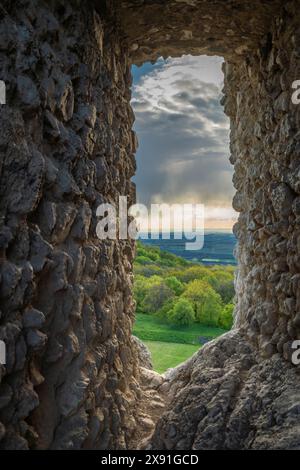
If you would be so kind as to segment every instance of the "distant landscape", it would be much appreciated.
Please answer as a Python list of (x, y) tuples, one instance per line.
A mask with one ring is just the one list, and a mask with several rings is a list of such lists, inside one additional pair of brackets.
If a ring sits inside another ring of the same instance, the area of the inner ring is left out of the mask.
[[(151, 351), (154, 369), (161, 374), (171, 367), (175, 367), (193, 354), (205, 343), (228, 331), (231, 327), (233, 322), (234, 298), (234, 263), (229, 264), (230, 259), (234, 260), (232, 252), (235, 244), (230, 233), (206, 235), (204, 249), (205, 255), (201, 252), (186, 251), (182, 240), (148, 240), (138, 241), (134, 270), (135, 277), (134, 292), (136, 304), (136, 320), (133, 333), (141, 339)], [(189, 254), (193, 254), (193, 260), (189, 259)], [(214, 238), (216, 246), (211, 243)], [(224, 242), (218, 245), (220, 239)]]
[(185, 238), (178, 240), (174, 239), (174, 233), (171, 233), (171, 236), (170, 240), (163, 240), (160, 236), (159, 240), (145, 239), (142, 240), (143, 244), (158, 247), (192, 262), (200, 262), (205, 265), (212, 265), (216, 264), (227, 265), (236, 265), (237, 263), (234, 254), (234, 250), (236, 243), (236, 238), (231, 231), (223, 232), (225, 231), (205, 231), (204, 244), (202, 249), (198, 251), (193, 251), (185, 250), (185, 244), (188, 240)]

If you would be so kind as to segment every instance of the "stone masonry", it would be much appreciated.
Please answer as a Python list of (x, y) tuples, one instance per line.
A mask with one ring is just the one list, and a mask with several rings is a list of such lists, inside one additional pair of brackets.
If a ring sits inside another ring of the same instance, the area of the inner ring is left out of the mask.
[(1, 78), (7, 85), (7, 105), (1, 107), (1, 337), (7, 344), (7, 365), (1, 369), (0, 402), (0, 446), (7, 449), (46, 448), (72, 449), (85, 448), (126, 448), (131, 427), (130, 410), (136, 399), (135, 374), (136, 362), (133, 357), (130, 334), (133, 320), (133, 305), (131, 296), (133, 247), (130, 242), (99, 242), (96, 236), (96, 209), (101, 202), (115, 202), (120, 194), (134, 196), (134, 188), (129, 180), (135, 171), (136, 138), (132, 130), (133, 114), (129, 104), (130, 63), (116, 31), (112, 31), (108, 18), (89, 8), (80, 8), (70, 2), (54, 2), (52, 7), (41, 1), (5, 2), (8, 10), (1, 10)]
[(7, 344), (7, 363), (0, 367), (0, 449), (127, 449), (135, 442), (145, 385), (141, 378), (138, 356), (131, 335), (134, 313), (132, 294), (132, 264), (135, 246), (129, 241), (99, 241), (96, 235), (96, 208), (102, 202), (117, 202), (119, 195), (128, 195), (131, 201), (135, 201), (135, 189), (130, 180), (135, 171), (136, 137), (132, 130), (134, 118), (130, 105), (131, 65), (158, 58), (192, 53), (224, 56), (225, 82), (223, 105), (231, 123), (231, 161), (235, 169), (234, 182), (237, 192), (232, 205), (241, 215), (234, 229), (239, 241), (237, 251), (239, 266), (236, 280), (237, 302), (234, 330), (204, 347), (194, 357), (158, 382), (166, 405), (152, 435), (144, 445), (155, 449), (252, 448), (300, 448), (299, 429), (300, 390), (299, 368), (291, 363), (292, 342), (300, 337), (300, 107), (291, 102), (293, 80), (300, 80), (300, 9), (297, 1), (197, 0), (95, 0), (85, 1), (3, 0), (0, 7), (0, 79), (6, 81), (7, 104), (0, 107), (0, 218), (0, 339)]

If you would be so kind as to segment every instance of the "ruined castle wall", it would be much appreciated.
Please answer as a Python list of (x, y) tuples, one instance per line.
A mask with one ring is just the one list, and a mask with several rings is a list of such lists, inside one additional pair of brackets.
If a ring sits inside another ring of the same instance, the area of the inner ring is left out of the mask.
[(7, 364), (0, 369), (0, 448), (126, 449), (135, 427), (133, 412), (139, 398), (137, 361), (130, 337), (133, 320), (132, 283), (133, 245), (125, 241), (99, 241), (96, 236), (96, 209), (101, 202), (116, 202), (120, 193), (135, 201), (134, 186), (129, 182), (135, 170), (136, 137), (132, 131), (133, 115), (130, 105), (130, 65), (164, 55), (197, 54), (219, 54), (225, 57), (225, 110), (231, 120), (231, 160), (235, 167), (234, 184), (237, 190), (233, 205), (241, 214), (235, 230), (239, 240), (237, 290), (236, 331), (203, 348), (176, 378), (174, 398), (158, 425), (152, 442), (155, 448), (232, 448), (298, 446), (297, 414), (299, 381), (289, 360), (291, 340), (299, 338), (299, 214), (299, 109), (291, 103), (291, 83), (298, 77), (299, 47), (299, 19), (297, 2), (243, 0), (210, 2), (190, 0), (102, 1), (21, 0), (17, 3), (4, 0), (0, 12), (0, 79), (7, 83), (7, 104), (0, 107), (0, 212), (1, 285), (0, 339), (7, 343)]
[(299, 422), (297, 410), (300, 404), (299, 379), (299, 366), (291, 360), (293, 342), (300, 339), (300, 210), (300, 118), (300, 107), (292, 102), (293, 80), (299, 80), (300, 39), (299, 30), (300, 21), (297, 2), (290, 2), (270, 26), (270, 30), (255, 52), (244, 57), (239, 63), (228, 61), (224, 67), (225, 79), (224, 107), (231, 121), (231, 161), (234, 165), (234, 185), (237, 190), (232, 206), (241, 214), (234, 230), (238, 238), (237, 256), (239, 263), (236, 282), (236, 315), (234, 329), (206, 345), (188, 361), (168, 374), (163, 386), (169, 402), (164, 414), (158, 422), (150, 444), (153, 449), (183, 450), (188, 449), (299, 449)]
[(121, 5), (120, 20), (128, 46), (131, 59), (135, 63), (156, 58), (160, 55), (201, 54), (215, 54), (223, 56), (225, 60), (224, 72), (225, 82), (223, 103), (231, 124), (231, 160), (235, 170), (233, 182), (237, 190), (232, 206), (240, 213), (239, 221), (234, 230), (239, 241), (237, 252), (239, 266), (236, 284), (237, 296), (236, 327), (244, 329), (263, 356), (268, 357), (277, 352), (289, 360), (291, 351), (291, 342), (299, 336), (300, 283), (299, 270), (299, 153), (300, 107), (292, 103), (293, 82), (300, 79), (299, 54), (299, 8), (296, 1), (280, 2), (252, 2), (241, 0), (233, 2), (199, 2), (184, 0), (180, 4), (175, 0), (135, 4), (134, 0), (124, 0)]
[(274, 20), (273, 26), (256, 53), (246, 57), (238, 66), (225, 66), (226, 87), (225, 110), (231, 118), (231, 160), (235, 170), (233, 181), (237, 191), (232, 205), (241, 214), (234, 230), (239, 240), (237, 252), (239, 266), (236, 286), (237, 292), (236, 327), (243, 327), (265, 358), (279, 352), (289, 361), (291, 353), (291, 343), (300, 337), (300, 217), (300, 160), (299, 156), (300, 106), (292, 103), (293, 82), (300, 77), (299, 59), (300, 55), (299, 28), (300, 20), (295, 3), (280, 17)]
[(126, 50), (120, 45), (116, 24), (112, 23), (113, 9), (96, 12), (90, 4), (80, 8), (76, 2), (26, 0), (19, 2), (2, 2), (0, 16), (0, 77), (7, 85), (7, 104), (0, 108), (0, 132), (1, 288), (0, 338), (5, 341), (7, 348), (7, 364), (1, 367), (0, 383), (0, 447), (8, 449), (47, 448), (73, 449), (84, 448), (125, 448), (133, 425), (130, 409), (136, 400), (135, 365), (130, 339), (133, 316), (133, 305), (131, 296), (133, 247), (129, 242), (100, 242), (96, 236), (96, 207), (103, 202), (115, 202), (120, 194), (134, 198), (134, 188), (129, 181), (135, 170), (134, 154), (137, 141), (132, 130), (133, 114), (129, 105), (130, 66)]

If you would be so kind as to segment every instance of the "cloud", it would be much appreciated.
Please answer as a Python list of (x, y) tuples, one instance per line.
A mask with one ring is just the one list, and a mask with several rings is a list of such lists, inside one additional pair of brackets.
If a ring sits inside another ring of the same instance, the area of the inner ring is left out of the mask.
[(149, 205), (152, 202), (185, 202), (204, 203), (212, 212), (219, 207), (219, 214), (230, 218), (234, 213), (230, 206), (234, 192), (232, 184), (232, 168), (229, 162), (229, 122), (220, 104), (222, 83), (221, 59), (214, 57), (200, 57), (184, 56), (180, 58), (161, 61), (151, 69), (148, 64), (146, 74), (139, 73), (133, 88), (132, 104), (136, 117), (135, 129), (138, 135), (140, 145), (137, 155), (137, 173), (135, 180), (137, 187), (138, 201)]

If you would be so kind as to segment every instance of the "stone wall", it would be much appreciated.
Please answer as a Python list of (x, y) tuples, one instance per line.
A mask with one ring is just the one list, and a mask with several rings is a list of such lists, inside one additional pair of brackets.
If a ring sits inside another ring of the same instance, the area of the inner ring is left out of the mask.
[(239, 240), (238, 250), (239, 268), (236, 286), (238, 300), (236, 326), (244, 328), (263, 356), (268, 357), (277, 352), (290, 360), (291, 342), (300, 337), (300, 258), (299, 254), (300, 230), (300, 162), (299, 155), (300, 107), (292, 103), (293, 81), (299, 79), (300, 73), (299, 61), (300, 53), (299, 31), (300, 17), (298, 7), (290, 5), (283, 15), (275, 20), (263, 46), (237, 66), (225, 66), (226, 86), (225, 110), (231, 119), (231, 161), (236, 169), (233, 180), (237, 191), (232, 205), (241, 214), (234, 230)]
[(135, 368), (130, 335), (133, 318), (133, 306), (131, 294), (133, 247), (129, 242), (100, 242), (96, 237), (96, 208), (102, 202), (116, 201), (120, 193), (134, 198), (134, 188), (129, 181), (135, 170), (134, 155), (137, 140), (132, 130), (133, 114), (129, 105), (130, 64), (118, 38), (118, 32), (107, 16), (102, 16), (92, 9), (75, 7), (76, 2), (25, 1), (1, 3), (0, 43), (1, 79), (7, 83), (7, 105), (1, 107), (0, 122), (1, 176), (1, 297), (0, 338), (7, 344), (7, 365), (1, 368), (0, 403), (0, 446), (7, 449), (46, 448), (125, 448), (133, 425), (130, 411), (136, 395)]
[(164, 390), (168, 397), (169, 405), (158, 423), (150, 445), (155, 449), (300, 449), (298, 409), (300, 405), (299, 368), (291, 362), (293, 340), (300, 340), (300, 244), (300, 160), (299, 156), (300, 130), (300, 108), (291, 102), (293, 81), (299, 79), (300, 38), (299, 33), (300, 17), (296, 2), (290, 2), (279, 17), (275, 18), (256, 51), (237, 62), (229, 61), (224, 65), (225, 83), (223, 103), (231, 122), (231, 160), (235, 170), (233, 180), (237, 192), (232, 205), (241, 214), (233, 230), (238, 238), (237, 256), (239, 263), (236, 281), (237, 304), (234, 330), (206, 346), (190, 360), (167, 376)]
[(235, 169), (233, 181), (237, 191), (232, 205), (241, 214), (234, 230), (239, 241), (237, 252), (239, 267), (236, 285), (237, 294), (236, 327), (244, 328), (263, 356), (268, 357), (277, 352), (289, 360), (291, 340), (299, 338), (300, 330), (299, 311), (300, 307), (299, 262), (299, 159), (298, 150), (299, 144), (300, 114), (299, 107), (292, 103), (292, 82), (300, 78), (299, 55), (299, 35), (300, 13), (296, 2), (251, 2), (239, 0), (233, 2), (181, 0), (137, 2), (129, 0), (122, 1), (120, 18), (129, 46), (130, 55), (135, 64), (147, 59), (155, 59), (161, 54), (165, 56), (185, 53), (222, 55), (225, 59), (224, 69), (225, 83), (223, 103), (231, 124), (231, 161)]
[(297, 2), (261, 1), (131, 0), (79, 1), (3, 0), (0, 12), (0, 79), (7, 83), (7, 104), (1, 107), (0, 122), (1, 297), (0, 338), (7, 343), (7, 364), (0, 369), (0, 448), (27, 449), (127, 448), (136, 428), (133, 412), (141, 403), (138, 363), (131, 338), (134, 306), (131, 293), (134, 246), (126, 241), (99, 241), (96, 236), (96, 208), (102, 202), (117, 202), (118, 195), (128, 195), (133, 202), (136, 193), (130, 180), (135, 170), (136, 137), (131, 129), (134, 117), (130, 105), (130, 64), (156, 59), (159, 55), (218, 54), (225, 56), (225, 110), (231, 120), (231, 158), (235, 168), (234, 183), (237, 189), (234, 206), (241, 214), (235, 230), (239, 240), (237, 289), (236, 330), (207, 346), (164, 383), (168, 406), (158, 423), (150, 446), (157, 448), (244, 448), (297, 447), (299, 439), (298, 412), (300, 404), (297, 369), (290, 363), (290, 344), (300, 335), (299, 236), (299, 109), (291, 103), (291, 82), (297, 78), (300, 42)]
[(199, 55), (203, 54), (224, 56), (228, 60), (240, 61), (245, 55), (253, 53), (260, 43), (265, 33), (269, 30), (272, 19), (280, 10), (282, 6), (282, 0), (236, 0), (232, 1), (214, 0), (118, 0), (117, 18), (122, 27), (124, 41), (127, 41), (130, 57), (134, 63), (139, 64), (151, 60), (155, 61), (159, 57), (180, 56), (184, 54)]

